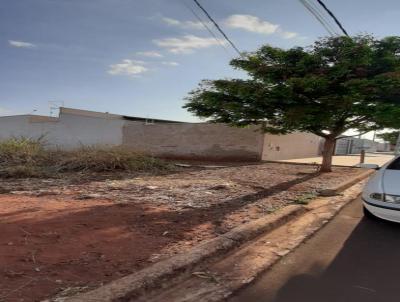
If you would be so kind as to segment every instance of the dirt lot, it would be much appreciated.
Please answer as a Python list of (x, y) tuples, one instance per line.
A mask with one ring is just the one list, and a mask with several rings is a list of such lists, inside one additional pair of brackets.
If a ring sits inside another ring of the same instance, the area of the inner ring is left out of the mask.
[(212, 238), (229, 230), (233, 227), (260, 217), (290, 203), (304, 202), (319, 190), (335, 185), (363, 171), (351, 168), (335, 168), (333, 173), (319, 175), (312, 166), (267, 163), (263, 164), (209, 169), (188, 167), (167, 175), (117, 175), (99, 175), (98, 180), (92, 178), (66, 177), (59, 179), (2, 180), (0, 187), (0, 227), (0, 301), (38, 301), (55, 296), (59, 297), (97, 286), (136, 271), (159, 260), (189, 248), (201, 241)]

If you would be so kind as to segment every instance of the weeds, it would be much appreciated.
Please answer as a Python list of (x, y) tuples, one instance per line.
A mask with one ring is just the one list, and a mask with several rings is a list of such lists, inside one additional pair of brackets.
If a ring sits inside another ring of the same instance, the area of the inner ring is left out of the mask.
[(172, 169), (170, 165), (164, 161), (120, 147), (111, 147), (107, 148), (95, 147), (82, 147), (71, 151), (51, 150), (46, 149), (41, 139), (15, 138), (0, 142), (0, 177), (7, 178), (13, 177), (17, 178), (30, 177), (46, 177), (53, 176), (63, 172), (98, 172), (129, 171), (148, 172), (153, 173)]
[(39, 139), (31, 139), (22, 137), (20, 138), (13, 138), (0, 142), (0, 165), (4, 165), (8, 166), (26, 164), (32, 165), (36, 165), (45, 160), (45, 155), (44, 144), (39, 137)]
[(82, 148), (64, 153), (58, 164), (60, 171), (91, 171), (96, 172), (119, 171), (142, 171), (165, 170), (169, 168), (169, 165), (164, 161), (138, 153), (132, 151), (128, 149), (120, 147), (114, 147), (105, 149), (96, 147), (82, 147)]
[(306, 193), (302, 195), (293, 200), (293, 203), (302, 205), (306, 205), (313, 199), (318, 195), (315, 193)]

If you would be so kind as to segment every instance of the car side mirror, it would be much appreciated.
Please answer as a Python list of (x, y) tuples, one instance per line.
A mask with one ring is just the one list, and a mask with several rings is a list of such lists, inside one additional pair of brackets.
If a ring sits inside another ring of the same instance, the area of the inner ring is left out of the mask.
[(362, 164), (358, 164), (357, 167), (367, 169), (372, 169), (379, 170), (380, 168), (380, 166), (376, 164), (372, 164), (360, 163)]

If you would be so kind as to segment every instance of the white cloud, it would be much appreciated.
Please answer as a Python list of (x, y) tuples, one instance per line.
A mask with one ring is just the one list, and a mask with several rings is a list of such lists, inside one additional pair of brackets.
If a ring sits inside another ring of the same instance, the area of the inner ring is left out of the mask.
[(32, 48), (36, 47), (36, 45), (32, 43), (22, 41), (10, 40), (8, 41), (10, 46), (20, 48)]
[[(176, 26), (185, 29), (192, 29), (201, 30), (205, 29), (204, 25), (199, 21), (180, 21), (175, 19), (164, 17), (162, 19), (163, 23), (164, 22), (168, 25), (172, 26)], [(210, 22), (204, 22), (204, 24), (208, 25), (212, 25), (211, 24)]]
[[(281, 29), (279, 25), (263, 20), (255, 16), (249, 15), (236, 14), (230, 16), (223, 21), (224, 25), (230, 28), (238, 29), (242, 29), (251, 32), (268, 35), (272, 34), (276, 34), (285, 39), (290, 39), (299, 37), (296, 32), (285, 31)], [(172, 18), (162, 17), (163, 22), (170, 26), (174, 26), (179, 27), (183, 29), (196, 29), (198, 30), (205, 29), (204, 25), (198, 21), (182, 21)], [(209, 22), (203, 22), (208, 26), (214, 26)]]
[(110, 65), (110, 69), (108, 71), (109, 74), (114, 75), (123, 75), (136, 76), (148, 71), (148, 68), (144, 66), (146, 62), (127, 59), (125, 59), (120, 63)]
[(217, 40), (213, 38), (205, 38), (192, 35), (186, 35), (180, 38), (168, 38), (153, 40), (154, 43), (160, 47), (165, 48), (170, 52), (175, 54), (192, 53), (194, 50), (206, 48), (221, 44), (226, 45), (226, 41), (221, 39)]
[(170, 66), (175, 66), (173, 67), (178, 66), (180, 65), (178, 62), (170, 61), (163, 61), (162, 64), (165, 65)]
[(286, 31), (282, 30), (278, 24), (274, 24), (251, 15), (232, 15), (226, 19), (225, 19), (224, 23), (228, 28), (242, 29), (251, 32), (268, 35), (273, 34), (277, 34), (281, 37), (285, 39), (289, 39), (298, 38), (298, 33), (294, 32)]
[(231, 28), (243, 29), (252, 32), (264, 34), (271, 34), (275, 33), (278, 29), (280, 25), (270, 23), (270, 22), (262, 20), (255, 16), (249, 15), (232, 15), (225, 20), (225, 25)]
[(284, 31), (280, 31), (279, 33), (282, 38), (286, 39), (290, 39), (298, 37), (298, 33), (294, 32)]
[(181, 24), (181, 21), (175, 19), (164, 17), (163, 16), (162, 21), (169, 25), (178, 26)]
[(138, 52), (135, 54), (142, 56), (156, 58), (162, 58), (163, 56), (163, 55), (156, 51), (145, 51), (143, 52)]

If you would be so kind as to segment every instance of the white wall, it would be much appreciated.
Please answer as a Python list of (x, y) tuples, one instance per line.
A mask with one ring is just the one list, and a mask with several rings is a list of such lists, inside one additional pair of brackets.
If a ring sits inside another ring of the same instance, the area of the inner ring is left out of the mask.
[(2, 140), (13, 137), (18, 137), (37, 138), (44, 135), (46, 136), (46, 139), (53, 140), (55, 136), (54, 133), (57, 127), (57, 122), (31, 123), (33, 116), (27, 115), (23, 115), (19, 116), (0, 117), (0, 139)]
[(73, 114), (61, 113), (56, 133), (57, 138), (57, 145), (71, 148), (81, 145), (122, 145), (122, 129), (125, 122), (121, 119), (115, 119), (111, 118), (109, 119), (75, 115)]
[(59, 146), (65, 148), (71, 148), (78, 147), (82, 145), (118, 145), (122, 144), (122, 130), (124, 122), (122, 119), (109, 119), (76, 115), (72, 114), (62, 113), (59, 119), (54, 119), (51, 121), (46, 122), (44, 118), (40, 121), (39, 117), (26, 115), (22, 116), (0, 117), (0, 141), (12, 137), (21, 137), (36, 138), (43, 136), (49, 146)]

